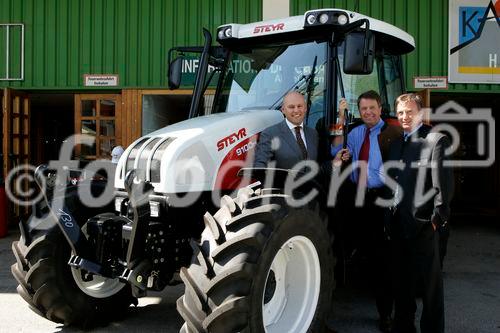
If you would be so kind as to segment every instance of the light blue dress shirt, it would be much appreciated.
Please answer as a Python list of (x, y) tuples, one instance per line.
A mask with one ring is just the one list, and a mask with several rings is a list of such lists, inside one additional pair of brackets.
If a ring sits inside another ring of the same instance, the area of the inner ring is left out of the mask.
[[(368, 163), (367, 180), (367, 188), (378, 188), (384, 185), (384, 174), (383, 163), (378, 140), (378, 137), (384, 124), (384, 120), (380, 120), (374, 127), (372, 127), (369, 135), (370, 139), (370, 147)], [(357, 163), (359, 159), (359, 153), (364, 140), (367, 128), (366, 125), (360, 125), (353, 129), (348, 135), (347, 142), (347, 146), (352, 156), (353, 166), (355, 171), (351, 174), (351, 180), (357, 184), (359, 172), (357, 168)], [(342, 149), (342, 144), (331, 148), (332, 157), (336, 155), (338, 151)]]

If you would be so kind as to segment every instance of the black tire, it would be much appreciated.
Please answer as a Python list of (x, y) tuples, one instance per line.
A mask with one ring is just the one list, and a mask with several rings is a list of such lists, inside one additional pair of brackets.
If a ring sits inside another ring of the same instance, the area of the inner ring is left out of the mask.
[(272, 191), (243, 188), (234, 200), (227, 196), (223, 197), (221, 207), (214, 216), (207, 213), (204, 218), (206, 226), (200, 243), (193, 242), (194, 253), (191, 267), (181, 269), (181, 277), (185, 284), (185, 293), (177, 300), (177, 309), (185, 321), (180, 332), (264, 332), (263, 309), (264, 294), (271, 265), (277, 253), (292, 237), (301, 236), (307, 238), (314, 246), (319, 260), (320, 274), (320, 291), (317, 299), (316, 308), (307, 332), (320, 332), (324, 331), (335, 286), (334, 271), (335, 260), (332, 250), (332, 237), (328, 232), (326, 216), (313, 204), (307, 207), (293, 208), (287, 205), (286, 196)]
[(13, 242), (12, 249), (16, 258), (16, 263), (11, 266), (11, 272), (19, 283), (17, 291), (34, 312), (54, 322), (85, 328), (89, 328), (106, 324), (110, 319), (115, 319), (124, 314), (126, 310), (132, 303), (137, 304), (136, 299), (132, 295), (128, 284), (115, 294), (106, 298), (97, 298), (89, 296), (80, 289), (76, 283), (68, 263), (71, 254), (71, 250), (66, 240), (60, 231), (58, 226), (53, 223), (44, 223), (53, 225), (47, 231), (32, 233), (32, 241), (28, 245), (22, 235), (19, 241)]

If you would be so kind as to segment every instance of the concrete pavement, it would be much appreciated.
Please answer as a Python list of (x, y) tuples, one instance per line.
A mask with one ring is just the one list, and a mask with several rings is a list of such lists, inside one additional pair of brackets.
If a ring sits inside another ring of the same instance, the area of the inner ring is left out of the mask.
[[(448, 255), (445, 261), (445, 287), (446, 331), (454, 333), (500, 333), (500, 224), (476, 225), (457, 225), (452, 231)], [(30, 310), (27, 305), (16, 292), (16, 282), (10, 273), (10, 266), (15, 260), (10, 248), (10, 243), (19, 237), (13, 229), (8, 237), (0, 240), (0, 332), (80, 332), (76, 329), (64, 327), (40, 317)], [(161, 293), (155, 293), (140, 300), (138, 307), (130, 308), (124, 320), (112, 323), (106, 327), (95, 329), (91, 332), (178, 332), (183, 321), (175, 310), (175, 301), (183, 292), (183, 285), (173, 287), (169, 287)], [(332, 326), (341, 333), (356, 332), (377, 333), (377, 317), (372, 298), (366, 290), (355, 289), (351, 287), (344, 287), (336, 291), (335, 302), (331, 320)]]
[[(452, 228), (448, 249), (448, 254), (444, 262), (445, 325), (446, 332), (455, 333), (500, 333), (500, 224), (497, 222), (480, 225), (477, 221), (475, 225), (457, 225)], [(379, 333), (377, 326), (378, 317), (374, 301), (369, 292), (348, 287), (337, 290), (335, 304), (336, 310), (331, 321), (332, 327), (342, 333), (347, 332)], [(416, 319), (416, 325), (418, 329), (422, 307), (421, 302), (417, 302), (418, 307)]]

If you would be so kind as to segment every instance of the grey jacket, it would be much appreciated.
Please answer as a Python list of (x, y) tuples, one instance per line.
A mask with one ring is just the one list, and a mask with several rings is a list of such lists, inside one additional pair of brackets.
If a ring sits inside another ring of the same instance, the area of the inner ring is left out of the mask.
[[(269, 162), (276, 161), (276, 168), (291, 169), (299, 162), (303, 160), (301, 151), (294, 135), (287, 125), (285, 119), (282, 122), (267, 128), (261, 133), (256, 150), (254, 165), (256, 167), (267, 167)], [(316, 161), (318, 157), (318, 135), (315, 129), (305, 126), (303, 127), (308, 155), (308, 159)]]

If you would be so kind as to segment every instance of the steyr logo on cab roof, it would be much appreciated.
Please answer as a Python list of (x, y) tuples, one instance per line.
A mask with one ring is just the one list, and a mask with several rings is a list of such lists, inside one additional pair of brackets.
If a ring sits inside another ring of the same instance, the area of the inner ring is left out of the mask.
[(258, 26), (255, 27), (253, 33), (256, 34), (260, 33), (276, 31), (280, 30), (284, 30), (284, 23), (277, 23), (279, 24), (274, 24)]

